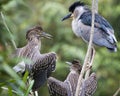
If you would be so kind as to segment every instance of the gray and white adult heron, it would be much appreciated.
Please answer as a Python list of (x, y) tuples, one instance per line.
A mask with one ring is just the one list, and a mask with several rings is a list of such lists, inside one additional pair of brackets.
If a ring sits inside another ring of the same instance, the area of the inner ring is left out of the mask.
[[(92, 14), (91, 10), (82, 2), (78, 1), (74, 3), (69, 7), (69, 10), (70, 14), (69, 14), (62, 19), (62, 21), (67, 19), (71, 17), (73, 18), (72, 23), (72, 29), (76, 36), (81, 37), (85, 42), (89, 42), (90, 36), (91, 25), (92, 19)], [(93, 44), (96, 45), (105, 47), (112, 52), (116, 52), (117, 51), (117, 47), (116, 42), (117, 42), (116, 38), (114, 34), (114, 31), (112, 27), (106, 19), (97, 13), (95, 13), (95, 18), (94, 23), (95, 21), (94, 27), (94, 31)]]

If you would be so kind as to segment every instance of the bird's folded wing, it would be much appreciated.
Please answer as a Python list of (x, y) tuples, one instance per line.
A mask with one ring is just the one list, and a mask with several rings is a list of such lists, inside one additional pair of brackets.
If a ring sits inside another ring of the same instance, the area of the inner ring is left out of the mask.
[(49, 78), (48, 79), (48, 86), (50, 94), (50, 96), (68, 96), (67, 93), (67, 87), (66, 83), (60, 81), (52, 77), (51, 77)]
[[(113, 30), (112, 26), (101, 16), (99, 14), (95, 14), (95, 22), (94, 20), (95, 24), (95, 27), (98, 28), (99, 28), (105, 31), (107, 34), (111, 34), (109, 33), (108, 32), (106, 28), (108, 28), (112, 30)], [(92, 15), (91, 11), (86, 11), (88, 12), (85, 12), (81, 15), (79, 19), (80, 19), (82, 23), (86, 25), (91, 26), (92, 22)]]
[[(114, 35), (114, 31), (112, 27), (107, 21), (107, 19), (106, 21), (103, 17), (96, 13), (95, 15), (94, 26), (96, 28), (98, 28), (104, 31), (101, 32), (105, 32), (103, 34), (105, 35), (106, 34), (108, 41), (113, 44), (113, 43), (117, 42), (117, 41)], [(91, 11), (86, 11), (88, 12), (85, 12), (81, 15), (79, 19), (80, 19), (82, 23), (88, 26), (91, 26), (92, 22), (91, 24), (92, 20), (92, 15)]]

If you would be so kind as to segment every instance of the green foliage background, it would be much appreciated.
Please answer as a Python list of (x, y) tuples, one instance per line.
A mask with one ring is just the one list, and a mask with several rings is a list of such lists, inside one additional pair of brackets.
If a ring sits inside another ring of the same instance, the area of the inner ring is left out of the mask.
[[(53, 51), (57, 53), (58, 57), (57, 63), (57, 67), (56, 71), (51, 75), (61, 80), (64, 80), (69, 71), (68, 67), (65, 63), (66, 61), (70, 61), (74, 59), (78, 59), (83, 63), (87, 48), (87, 45), (80, 39), (75, 36), (72, 31), (71, 26), (71, 20), (66, 20), (68, 21), (61, 22), (61, 18), (67, 14), (69, 5), (73, 3), (73, 2), (77, 0), (0, 0), (0, 10), (4, 15), (7, 24), (9, 28), (13, 35), (13, 36), (10, 35), (3, 22), (3, 20), (1, 16), (0, 17), (0, 87), (5, 86), (10, 90), (7, 91), (0, 88), (0, 96), (15, 96), (17, 95), (12, 92), (13, 89), (16, 90), (18, 96), (23, 96), (25, 95), (27, 91), (23, 81), (26, 81), (21, 79), (24, 79), (20, 77), (12, 70), (12, 68), (16, 63), (16, 62), (15, 58), (11, 59), (11, 55), (10, 55), (14, 50), (14, 48), (11, 42), (12, 37), (15, 41), (17, 47), (21, 47), (25, 45), (26, 44), (25, 35), (27, 30), (31, 27), (37, 24), (40, 24), (43, 28), (44, 30), (54, 36), (52, 40), (43, 39), (42, 42), (42, 47), (41, 52), (43, 53)], [(120, 31), (120, 0), (99, 0), (99, 13), (107, 19), (113, 27), (118, 41), (117, 46), (118, 44), (118, 50), (116, 53), (112, 53), (108, 52), (105, 48), (101, 48), (97, 47), (96, 50), (96, 54), (92, 71), (96, 72), (98, 80), (98, 87), (96, 92), (93, 96), (112, 96), (115, 92), (120, 86)], [(45, 83), (45, 85), (44, 86), (40, 88), (39, 92), (40, 96), (49, 96), (48, 94), (48, 90)], [(84, 2), (91, 6), (91, 0), (84, 0)]]

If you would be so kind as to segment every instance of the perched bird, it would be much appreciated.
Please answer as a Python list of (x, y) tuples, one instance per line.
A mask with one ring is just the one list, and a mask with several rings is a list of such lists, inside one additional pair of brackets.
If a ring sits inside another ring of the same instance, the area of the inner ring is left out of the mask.
[[(82, 67), (79, 62), (78, 60), (74, 60), (71, 62), (67, 62), (70, 66), (70, 72), (67, 77), (65, 81), (63, 82), (52, 77), (49, 77), (48, 80), (48, 86), (50, 94), (50, 96), (74, 96), (75, 94), (76, 89), (79, 76), (79, 75), (81, 71)], [(92, 73), (89, 78), (85, 80), (83, 78), (81, 89), (80, 95), (78, 96), (91, 96), (95, 91), (97, 86), (97, 82), (95, 73)], [(86, 95), (86, 94), (90, 94), (91, 95)]]
[(83, 66), (79, 65), (79, 61), (74, 60), (71, 62), (67, 62), (70, 66), (70, 72), (67, 77), (65, 81), (63, 82), (56, 79), (52, 77), (48, 78), (48, 87), (50, 92), (50, 96), (74, 96), (72, 95), (76, 93), (75, 92), (77, 84), (77, 83), (81, 69), (83, 68), (81, 67)]
[[(92, 21), (92, 14), (91, 10), (82, 2), (78, 1), (74, 3), (69, 7), (69, 10), (70, 14), (69, 14), (62, 19), (62, 21), (67, 19), (71, 17), (73, 18), (72, 23), (72, 29), (76, 36), (80, 37), (86, 42), (88, 42), (90, 38), (91, 23)], [(106, 19), (101, 16), (97, 13), (95, 13), (95, 18), (94, 23), (95, 21), (94, 28), (94, 32), (93, 43), (94, 45), (103, 46), (105, 47), (112, 52), (116, 52), (117, 50), (116, 42), (117, 42), (116, 38), (114, 34), (114, 31), (112, 27)]]
[(26, 36), (27, 41), (28, 41), (27, 45), (21, 48), (17, 48), (15, 52), (15, 56), (20, 57), (27, 59), (29, 59), (31, 62), (28, 64), (24, 61), (21, 62), (13, 68), (16, 72), (20, 72), (24, 73), (27, 69), (29, 71), (29, 75), (34, 81), (34, 83), (32, 89), (34, 91), (38, 90), (39, 87), (44, 84), (48, 77), (50, 76), (51, 72), (55, 70), (56, 66), (56, 53), (52, 52), (47, 53), (43, 54), (40, 53), (41, 45), (41, 40), (43, 37), (47, 38), (51, 38), (51, 35), (48, 34), (44, 32), (42, 28), (39, 26), (35, 26), (35, 27), (27, 31)]
[(80, 96), (92, 96), (95, 92), (97, 88), (97, 84), (96, 75), (97, 74), (93, 73), (88, 77), (88, 79), (82, 81), (81, 91), (79, 95)]

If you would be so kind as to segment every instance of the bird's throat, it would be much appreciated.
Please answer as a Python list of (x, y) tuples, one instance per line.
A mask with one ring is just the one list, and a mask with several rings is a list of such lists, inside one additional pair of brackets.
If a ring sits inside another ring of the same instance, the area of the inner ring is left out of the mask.
[(36, 38), (35, 38), (30, 41), (28, 41), (28, 44), (32, 47), (34, 47), (40, 49), (41, 47), (41, 40), (40, 40)]

